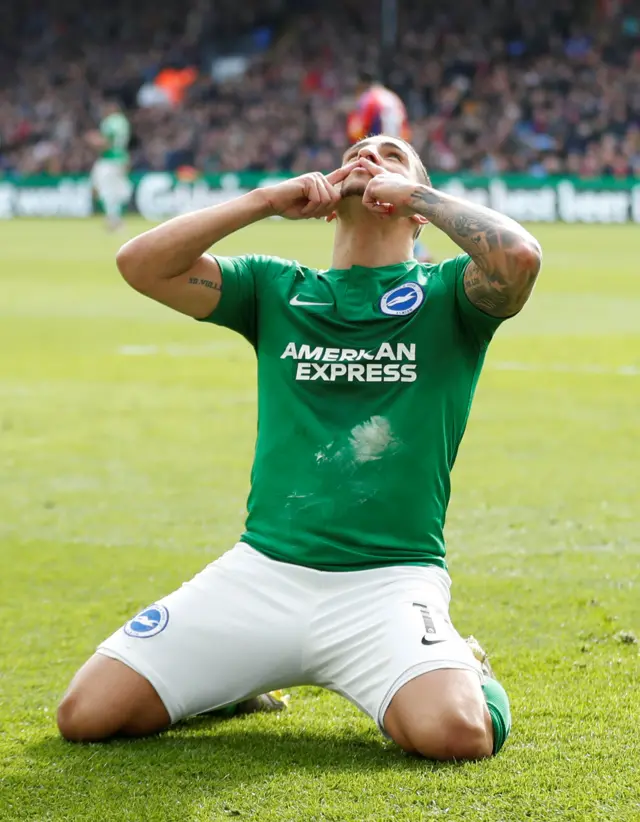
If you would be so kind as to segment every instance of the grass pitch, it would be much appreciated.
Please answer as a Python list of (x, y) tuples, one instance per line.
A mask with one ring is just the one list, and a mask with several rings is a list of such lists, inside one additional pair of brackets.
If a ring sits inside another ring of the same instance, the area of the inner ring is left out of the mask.
[[(0, 821), (212, 822), (233, 817), (261, 822), (372, 820), (467, 820), (478, 822), (569, 820), (640, 821), (640, 652), (640, 546), (638, 540), (640, 440), (640, 287), (637, 226), (534, 226), (545, 252), (544, 268), (530, 306), (501, 329), (492, 345), (454, 474), (448, 534), (455, 625), (483, 641), (512, 700), (515, 728), (499, 757), (476, 764), (436, 765), (404, 756), (348, 703), (317, 688), (296, 689), (286, 716), (190, 721), (155, 739), (75, 747), (58, 738), (54, 723), (55, 705), (74, 671), (101, 640), (140, 608), (172, 589), (234, 543), (241, 528), (255, 429), (254, 362), (250, 347), (229, 332), (196, 323), (134, 294), (115, 272), (114, 253), (124, 238), (105, 235), (99, 222), (22, 221), (1, 225), (0, 272)], [(220, 245), (226, 253), (272, 252), (324, 267), (329, 263), (331, 230), (322, 224), (261, 223)], [(441, 257), (453, 248), (433, 229), (429, 240)], [(145, 229), (142, 221), (129, 222), (128, 236)]]

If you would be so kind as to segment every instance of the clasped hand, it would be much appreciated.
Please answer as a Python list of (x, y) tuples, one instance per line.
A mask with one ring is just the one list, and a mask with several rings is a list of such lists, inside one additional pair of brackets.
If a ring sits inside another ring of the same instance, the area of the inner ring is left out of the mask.
[(316, 218), (330, 221), (335, 218), (335, 210), (342, 197), (342, 185), (351, 172), (358, 168), (363, 169), (371, 175), (362, 198), (363, 205), (371, 211), (382, 216), (410, 216), (415, 210), (410, 207), (411, 196), (417, 185), (400, 174), (389, 172), (368, 159), (361, 157), (326, 175), (319, 172), (314, 172), (302, 175), (263, 189), (271, 213), (292, 220)]

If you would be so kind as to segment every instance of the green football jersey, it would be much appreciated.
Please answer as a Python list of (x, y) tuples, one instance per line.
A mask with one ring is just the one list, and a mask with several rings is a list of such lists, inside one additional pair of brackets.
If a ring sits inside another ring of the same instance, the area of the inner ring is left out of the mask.
[(131, 132), (129, 121), (122, 113), (114, 112), (103, 119), (100, 124), (100, 131), (102, 135), (107, 141), (107, 145), (102, 153), (102, 158), (107, 159), (120, 160), (124, 162), (129, 160), (128, 148), (130, 140)]
[(463, 274), (470, 257), (462, 255), (437, 265), (408, 262), (374, 269), (354, 266), (347, 270), (313, 270), (293, 261), (263, 256), (217, 257), (222, 271), (221, 299), (215, 311), (205, 320), (240, 332), (256, 349), (258, 368), (258, 428), (245, 533), (241, 540), (273, 559), (328, 571), (355, 570), (405, 564), (446, 566), (443, 531), (450, 494), (450, 476), (488, 344), (500, 321), (474, 308), (464, 292)]

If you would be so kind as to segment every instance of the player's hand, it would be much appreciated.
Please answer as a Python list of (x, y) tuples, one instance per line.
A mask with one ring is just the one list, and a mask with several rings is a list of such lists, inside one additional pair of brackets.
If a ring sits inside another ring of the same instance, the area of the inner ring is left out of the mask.
[(292, 220), (328, 217), (341, 199), (340, 184), (358, 164), (356, 160), (326, 175), (316, 172), (302, 175), (272, 186), (265, 187), (263, 190), (272, 213)]
[(410, 216), (415, 213), (415, 209), (411, 205), (411, 198), (416, 188), (416, 183), (407, 179), (403, 175), (387, 171), (364, 157), (360, 157), (359, 164), (369, 172), (372, 176), (363, 195), (363, 204), (370, 210), (381, 215)]

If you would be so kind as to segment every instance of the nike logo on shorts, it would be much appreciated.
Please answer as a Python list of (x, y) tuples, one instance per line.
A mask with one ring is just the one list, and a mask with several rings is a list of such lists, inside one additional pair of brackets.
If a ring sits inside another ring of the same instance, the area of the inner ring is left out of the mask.
[(426, 636), (421, 639), (423, 645), (425, 645), (429, 646), (441, 643), (447, 641), (443, 639), (438, 639), (430, 640), (429, 638), (428, 640)]
[(309, 306), (330, 306), (334, 303), (321, 302), (323, 303), (313, 302), (301, 300), (297, 294), (289, 301), (291, 306), (303, 306), (301, 307)]

